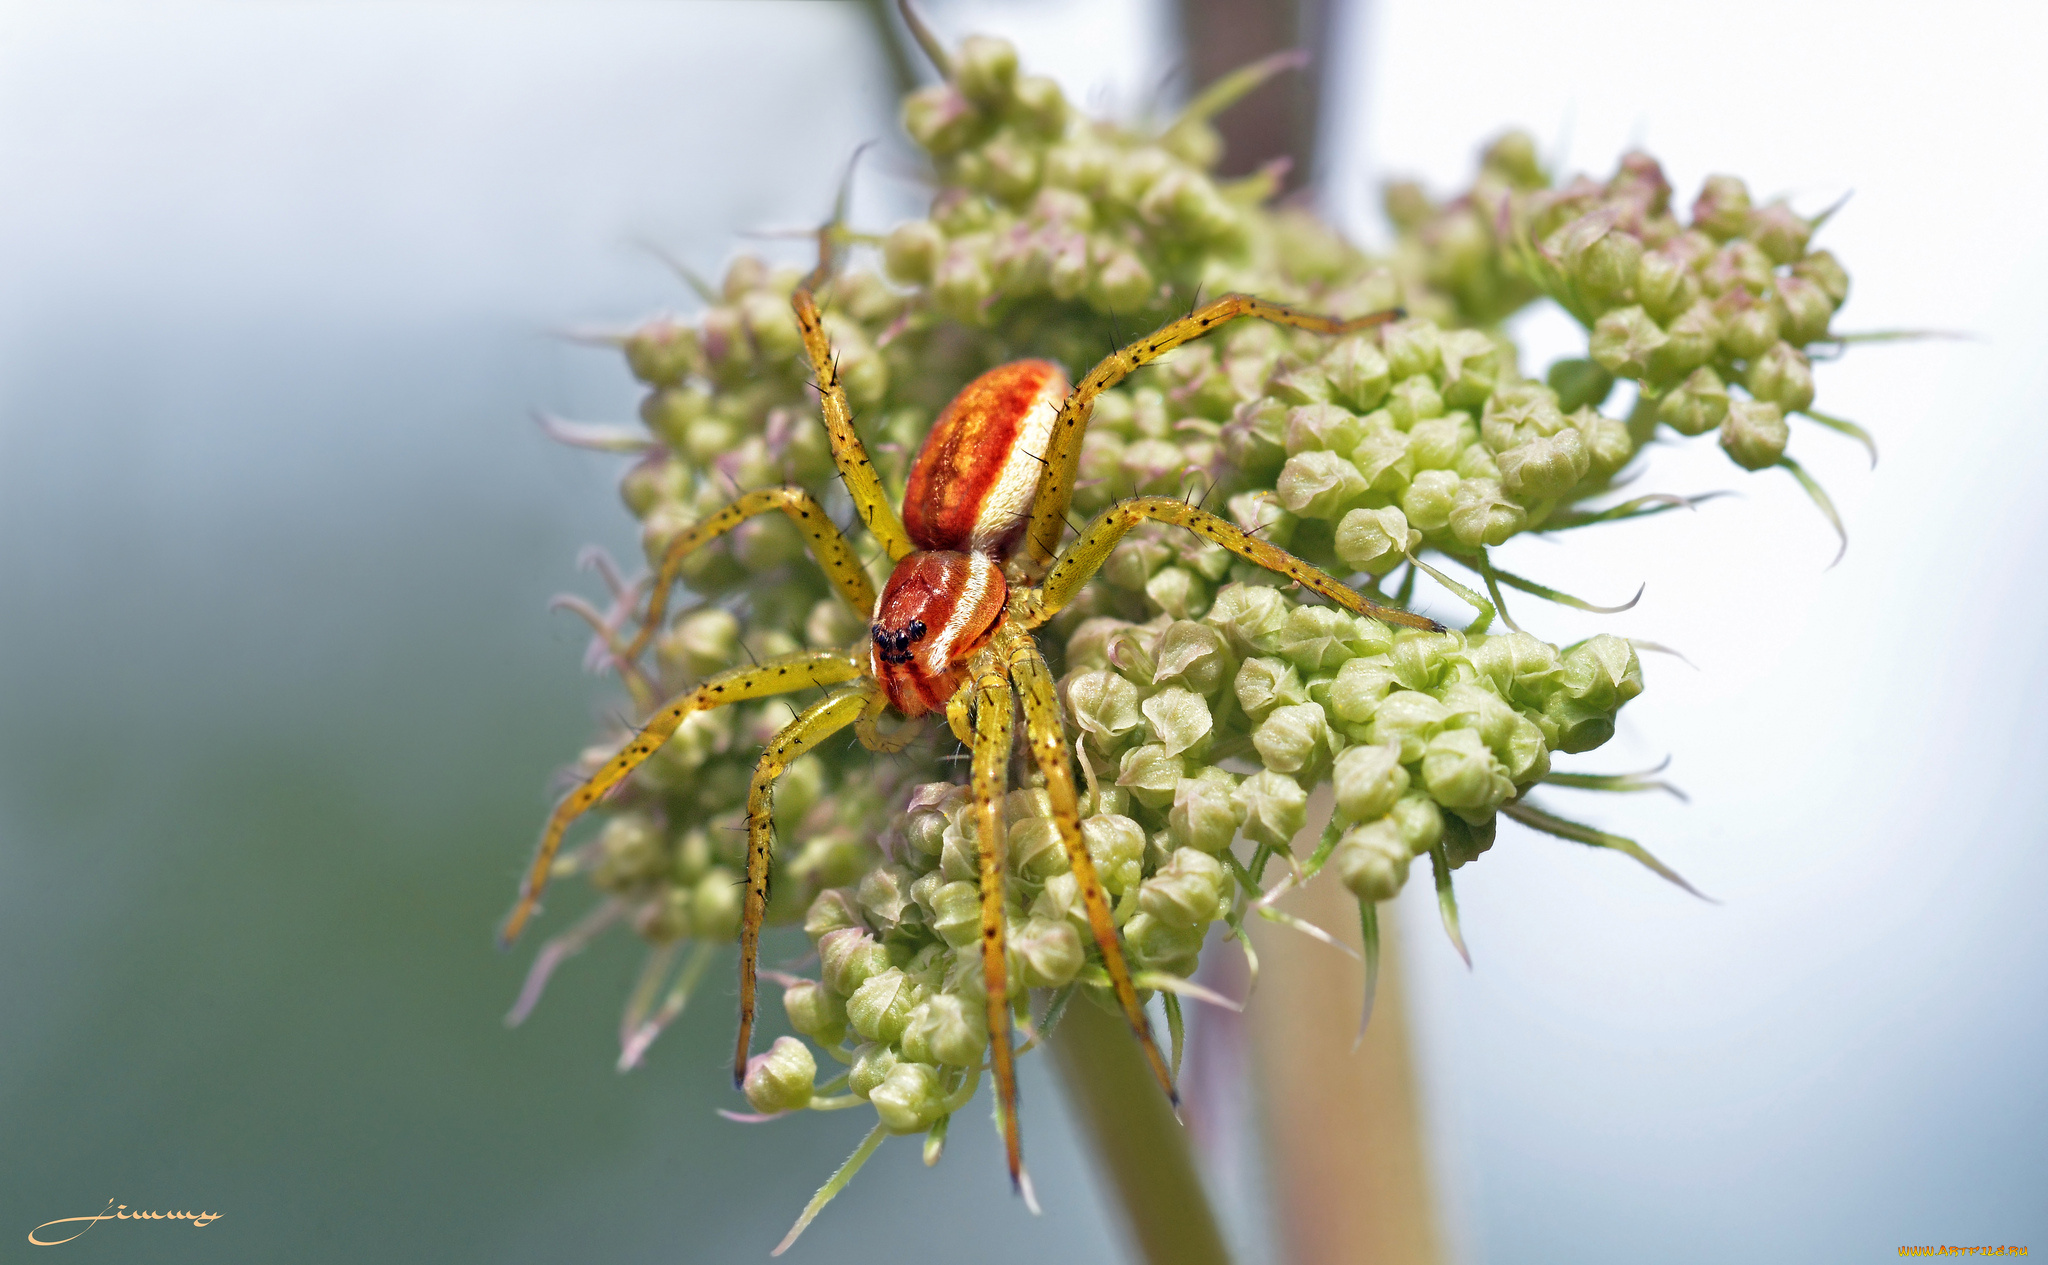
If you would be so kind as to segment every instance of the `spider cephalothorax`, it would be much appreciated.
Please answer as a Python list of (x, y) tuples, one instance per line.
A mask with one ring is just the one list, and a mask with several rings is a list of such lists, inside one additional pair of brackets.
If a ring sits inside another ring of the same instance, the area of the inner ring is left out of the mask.
[(786, 655), (717, 675), (658, 709), (626, 746), (557, 806), (503, 935), (515, 937), (532, 914), (567, 826), (663, 745), (688, 715), (742, 700), (837, 686), (780, 731), (764, 750), (749, 787), (747, 887), (741, 931), (740, 1026), (733, 1072), (744, 1076), (755, 1012), (756, 966), (772, 854), (772, 790), (782, 771), (829, 736), (848, 727), (873, 751), (902, 751), (916, 725), (885, 734), (877, 723), (889, 710), (914, 720), (938, 710), (971, 753), (990, 1055), (1013, 1182), (1022, 1178), (1011, 1028), (1016, 1003), (1005, 950), (1003, 816), (1018, 711), (1112, 991), (1165, 1092), (1175, 1092), (1127, 968), (1117, 926), (1080, 830), (1079, 803), (1051, 671), (1030, 634), (1069, 603), (1129, 529), (1146, 520), (1177, 524), (1358, 614), (1438, 630), (1433, 620), (1373, 603), (1319, 570), (1214, 515), (1172, 497), (1139, 497), (1110, 506), (1061, 549), (1083, 436), (1097, 397), (1135, 369), (1237, 317), (1248, 316), (1329, 334), (1349, 333), (1393, 318), (1390, 311), (1349, 320), (1306, 314), (1244, 295), (1225, 295), (1110, 355), (1070, 389), (1059, 367), (1036, 359), (998, 366), (966, 385), (937, 419), (909, 474), (902, 514), (890, 503), (856, 433), (812, 292), (800, 287), (792, 299), (837, 465), (859, 516), (893, 565), (880, 595), (821, 503), (801, 488), (756, 490), (676, 536), (666, 551), (640, 631), (621, 658), (632, 664), (664, 621), (668, 594), (689, 554), (755, 515), (778, 510), (796, 524), (840, 594), (870, 625), (866, 646)]

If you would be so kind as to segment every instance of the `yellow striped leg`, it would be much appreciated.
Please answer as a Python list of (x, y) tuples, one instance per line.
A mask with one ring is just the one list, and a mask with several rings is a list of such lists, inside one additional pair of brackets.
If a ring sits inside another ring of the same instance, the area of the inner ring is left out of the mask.
[(1426, 617), (1375, 603), (1335, 579), (1264, 540), (1251, 536), (1226, 520), (1171, 497), (1142, 497), (1120, 502), (1099, 514), (1055, 563), (1040, 589), (1023, 595), (1019, 607), (1025, 627), (1037, 627), (1062, 609), (1105, 561), (1120, 538), (1140, 522), (1150, 519), (1182, 526), (1267, 569), (1286, 576), (1351, 611), (1395, 624), (1443, 632), (1443, 626)]
[(868, 705), (874, 686), (864, 682), (839, 691), (808, 708), (774, 737), (755, 767), (748, 794), (748, 825), (747, 887), (741, 928), (740, 1023), (734, 1066), (735, 1086), (743, 1085), (756, 1007), (756, 973), (760, 935), (769, 895), (769, 871), (773, 838), (772, 784), (791, 764), (833, 734), (857, 722)]
[(867, 656), (854, 651), (814, 651), (783, 656), (714, 676), (698, 688), (665, 704), (621, 751), (559, 803), (547, 823), (536, 856), (522, 884), (520, 895), (500, 934), (500, 945), (508, 945), (518, 936), (535, 909), (567, 827), (662, 746), (689, 715), (734, 702), (792, 692), (814, 686), (837, 684), (863, 675)]
[(1044, 776), (1054, 821), (1078, 883), (1092, 933), (1117, 999), (1159, 1083), (1177, 1107), (1179, 1099), (1169, 1069), (1156, 1044), (1131, 979), (1108, 902), (1080, 831), (1078, 804), (1050, 670), (1029, 635), (1015, 630), (1004, 648), (1009, 672), (1022, 702), (1031, 752)]
[(786, 514), (808, 541), (813, 555), (839, 592), (864, 620), (872, 617), (877, 597), (868, 576), (841, 533), (815, 498), (799, 487), (777, 487), (751, 492), (677, 535), (668, 546), (655, 578), (646, 619), (621, 658), (632, 664), (662, 626), (671, 589), (687, 556), (753, 517), (776, 509)]
[(1247, 295), (1232, 293), (1218, 298), (1103, 359), (1076, 386), (1057, 416), (1046, 459), (1048, 469), (1034, 502), (1027, 538), (1028, 558), (1040, 569), (1052, 562), (1064, 533), (1080, 450), (1096, 398), (1138, 368), (1232, 320), (1248, 316), (1329, 335), (1346, 334), (1399, 319), (1400, 310), (1388, 310), (1346, 320), (1302, 311)]
[(972, 772), (979, 854), (982, 952), (986, 989), (986, 1010), (991, 1062), (1000, 1109), (1000, 1121), (1013, 1186), (1021, 1191), (1022, 1164), (1006, 953), (1005, 920), (1005, 868), (1007, 841), (1004, 801), (1011, 750), (1014, 701), (1009, 682), (990, 672), (973, 685), (975, 715)]
[(860, 517), (895, 562), (914, 550), (897, 511), (888, 498), (851, 421), (851, 412), (818, 308), (809, 289), (798, 288), (791, 299), (805, 347), (813, 367), (834, 460)]

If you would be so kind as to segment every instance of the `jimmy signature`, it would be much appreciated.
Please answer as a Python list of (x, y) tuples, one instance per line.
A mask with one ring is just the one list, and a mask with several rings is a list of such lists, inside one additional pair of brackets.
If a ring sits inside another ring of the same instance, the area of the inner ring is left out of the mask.
[[(97, 1215), (57, 1219), (39, 1226), (28, 1234), (30, 1243), (41, 1246), (52, 1246), (68, 1242), (84, 1234), (101, 1220), (187, 1220), (195, 1227), (201, 1228), (220, 1218), (222, 1214), (213, 1213), (129, 1211), (127, 1205), (117, 1205), (111, 1197), (105, 1210)], [(46, 1239), (38, 1237), (40, 1233), (54, 1226), (84, 1222), (84, 1227), (64, 1238)]]

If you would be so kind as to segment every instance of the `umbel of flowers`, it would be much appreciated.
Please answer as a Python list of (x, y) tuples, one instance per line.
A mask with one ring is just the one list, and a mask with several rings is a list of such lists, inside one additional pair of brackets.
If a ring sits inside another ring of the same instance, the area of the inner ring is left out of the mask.
[[(1165, 322), (1201, 295), (1236, 290), (1343, 316), (1405, 304), (1408, 319), (1339, 340), (1246, 320), (1182, 349), (1103, 396), (1081, 454), (1077, 514), (1138, 494), (1197, 495), (1295, 554), (1388, 600), (1406, 600), (1426, 574), (1477, 612), (1463, 632), (1403, 631), (1302, 600), (1276, 576), (1184, 531), (1141, 526), (1045, 634), (1085, 792), (1083, 829), (1142, 987), (1163, 992), (1173, 1022), (1212, 925), (1278, 914), (1270, 897), (1327, 869), (1358, 898), (1366, 925), (1426, 857), (1455, 940), (1451, 872), (1488, 851), (1503, 813), (1549, 834), (1622, 851), (1677, 879), (1631, 841), (1549, 815), (1528, 799), (1539, 783), (1635, 790), (1641, 779), (1552, 772), (1552, 756), (1598, 748), (1644, 680), (1634, 644), (1611, 634), (1562, 648), (1517, 630), (1490, 634), (1505, 587), (1576, 601), (1493, 565), (1488, 551), (1522, 533), (1563, 531), (1687, 503), (1658, 493), (1614, 502), (1617, 477), (1654, 436), (1713, 433), (1741, 467), (1787, 466), (1788, 416), (1816, 415), (1808, 348), (1826, 342), (1848, 278), (1783, 202), (1757, 208), (1733, 177), (1712, 177), (1681, 223), (1655, 161), (1629, 153), (1612, 179), (1554, 184), (1519, 133), (1493, 143), (1470, 190), (1440, 204), (1402, 184), (1387, 199), (1401, 238), (1392, 259), (1371, 259), (1304, 211), (1273, 207), (1274, 172), (1229, 182), (1210, 174), (1220, 143), (1206, 119), (1254, 81), (1240, 76), (1160, 127), (1086, 118), (997, 39), (970, 38), (942, 57), (946, 80), (907, 98), (902, 120), (938, 179), (929, 215), (870, 238), (833, 224), (828, 243), (859, 246), (820, 295), (858, 425), (893, 496), (937, 411), (975, 373), (1023, 355), (1050, 356), (1078, 374), (1115, 341)], [(926, 1133), (933, 1156), (951, 1115), (972, 1097), (986, 1056), (973, 819), (948, 736), (887, 758), (841, 743), (802, 757), (779, 784), (770, 922), (801, 925), (817, 954), (809, 976), (779, 976), (790, 1030), (754, 1060), (744, 1088), (755, 1111), (871, 1108), (878, 1133)], [(690, 320), (657, 318), (617, 340), (647, 393), (637, 428), (558, 425), (565, 439), (640, 454), (621, 483), (648, 555), (744, 490), (791, 482), (846, 514), (788, 300), (803, 270), (740, 257)], [(595, 909), (542, 952), (519, 1015), (554, 965), (604, 926), (623, 921), (651, 946), (622, 1027), (622, 1066), (637, 1062), (738, 927), (747, 777), (761, 746), (795, 711), (781, 700), (698, 713), (612, 797), (603, 827), (557, 866), (597, 889)], [(689, 558), (686, 601), (640, 664), (619, 657), (643, 594), (608, 565), (609, 612), (569, 599), (597, 627), (593, 660), (618, 672), (638, 712), (750, 657), (860, 643), (867, 621), (837, 598), (786, 519), (768, 514)], [(1107, 991), (1043, 791), (1022, 778), (1006, 805), (1010, 978), (1040, 1035), (1068, 1003)], [(1527, 377), (1500, 322), (1546, 294), (1587, 325), (1588, 354)], [(1332, 784), (1335, 816), (1300, 854), (1312, 790)], [(585, 752), (585, 772), (620, 747), (628, 731), (613, 728)], [(1618, 378), (1636, 385), (1625, 416), (1602, 412)]]

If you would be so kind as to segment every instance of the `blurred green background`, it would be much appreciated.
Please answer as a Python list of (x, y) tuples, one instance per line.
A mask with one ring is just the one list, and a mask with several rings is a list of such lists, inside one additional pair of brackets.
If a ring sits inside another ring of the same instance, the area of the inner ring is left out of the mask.
[[(500, 1026), (531, 954), (490, 947), (562, 766), (589, 737), (613, 690), (580, 673), (581, 625), (545, 609), (589, 542), (632, 555), (612, 460), (551, 445), (530, 411), (621, 421), (635, 398), (617, 358), (556, 336), (696, 304), (642, 241), (715, 276), (749, 231), (815, 223), (855, 145), (896, 131), (887, 69), (859, 4), (18, 5), (0, 12), (0, 1193), (0, 1238), (118, 1202), (224, 1213), (212, 1227), (103, 1225), (60, 1250), (81, 1261), (759, 1261), (862, 1131), (855, 1112), (749, 1128), (721, 1120), (733, 1010), (727, 969), (633, 1075), (615, 1073), (617, 1015), (637, 959), (620, 937), (569, 963), (524, 1029)], [(1452, 188), (1491, 129), (1521, 121), (1591, 170), (1647, 139), (1686, 196), (1707, 170), (1737, 170), (1810, 210), (1858, 189), (1826, 238), (1855, 272), (1854, 325), (1965, 327), (1987, 341), (1862, 351), (1822, 374), (1826, 397), (1880, 434), (1887, 463), (1873, 476), (1851, 446), (1807, 445), (1856, 534), (1846, 561), (1790, 486), (1745, 485), (1745, 502), (1506, 564), (1597, 597), (1652, 581), (1628, 632), (1680, 644), (1702, 670), (1659, 664), (1604, 768), (1673, 755), (1695, 805), (1601, 806), (1726, 905), (1709, 910), (1608, 858), (1510, 837), (1459, 888), (1476, 975), (1432, 939), (1426, 892), (1407, 907), (1426, 1115), (1452, 1241), (1465, 1260), (1861, 1260), (1912, 1243), (2048, 1240), (2048, 945), (2037, 897), (2048, 877), (2039, 557), (2048, 252), (2023, 211), (2048, 195), (2011, 131), (2048, 113), (2024, 59), (2040, 32), (2008, 7), (1737, 6), (1724, 12), (1395, 3), (1352, 5), (1328, 46), (1327, 204), (1368, 234), (1371, 180), (1400, 169)], [(1116, 1236), (1042, 1066), (1026, 1060), (1031, 1163), (1048, 1216), (1034, 1220), (1006, 1192), (991, 1130), (964, 1119), (937, 1171), (891, 1143), (789, 1260), (1116, 1260)], [(1003, 32), (1084, 103), (1130, 112), (1175, 91), (1169, 4), (931, 4), (943, 30)], [(885, 148), (864, 171), (854, 221), (878, 227), (922, 204), (913, 169)], [(1729, 487), (1727, 467), (1709, 450), (1660, 466), (1656, 488)], [(1535, 366), (1571, 342), (1539, 318), (1521, 330)], [(1540, 612), (1546, 636), (1580, 635), (1573, 618)]]

